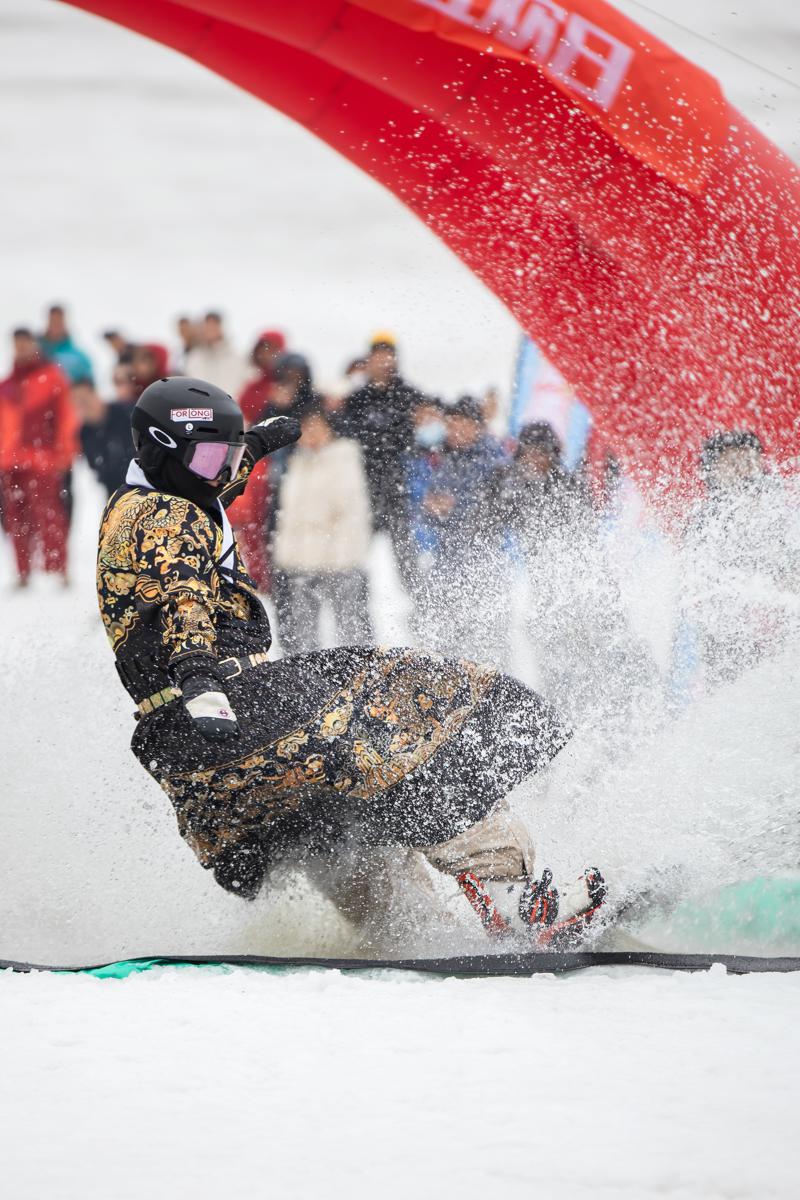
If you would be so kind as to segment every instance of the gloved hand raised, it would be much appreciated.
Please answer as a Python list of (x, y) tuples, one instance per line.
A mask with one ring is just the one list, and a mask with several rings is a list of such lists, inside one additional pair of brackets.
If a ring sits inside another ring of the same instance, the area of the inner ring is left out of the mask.
[(294, 443), (299, 439), (301, 432), (300, 422), (292, 416), (273, 416), (265, 419), (252, 427), (245, 435), (245, 442), (255, 462), (276, 451)]
[(208, 740), (221, 741), (239, 737), (239, 728), (235, 714), (227, 697), (222, 690), (222, 681), (214, 669), (214, 660), (206, 661), (206, 656), (198, 656), (177, 664), (170, 673), (175, 686), (180, 688), (182, 702), (197, 731)]

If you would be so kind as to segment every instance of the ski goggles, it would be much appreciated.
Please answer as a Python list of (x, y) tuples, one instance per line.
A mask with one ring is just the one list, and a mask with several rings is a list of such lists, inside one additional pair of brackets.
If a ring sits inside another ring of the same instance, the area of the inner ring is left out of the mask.
[(184, 464), (192, 473), (205, 480), (210, 481), (216, 479), (227, 469), (231, 480), (238, 474), (245, 448), (244, 444), (232, 444), (224, 442), (203, 441), (194, 443)]

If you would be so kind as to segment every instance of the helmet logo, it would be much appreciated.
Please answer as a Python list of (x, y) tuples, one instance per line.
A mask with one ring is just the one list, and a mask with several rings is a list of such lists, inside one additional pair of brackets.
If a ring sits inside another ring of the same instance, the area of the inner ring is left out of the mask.
[(214, 412), (212, 408), (183, 408), (179, 409), (172, 409), (170, 413), (170, 419), (174, 422), (205, 421), (213, 421), (214, 417)]
[(173, 449), (177, 448), (177, 443), (169, 434), (155, 426), (150, 426), (148, 431), (153, 438), (162, 445)]

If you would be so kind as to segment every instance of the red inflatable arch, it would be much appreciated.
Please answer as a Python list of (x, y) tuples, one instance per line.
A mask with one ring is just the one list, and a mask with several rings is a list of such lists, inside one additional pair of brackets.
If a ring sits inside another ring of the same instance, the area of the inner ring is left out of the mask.
[(799, 419), (800, 346), (800, 177), (791, 162), (728, 105), (715, 81), (600, 0), (301, 0), (187, 0), (186, 4), (149, 0), (76, 0), (76, 5), (171, 46), (295, 119), (388, 188), (423, 220), (507, 306), (591, 408), (600, 436), (641, 477), (694, 464), (702, 437), (718, 427), (753, 427), (778, 457), (790, 454)]

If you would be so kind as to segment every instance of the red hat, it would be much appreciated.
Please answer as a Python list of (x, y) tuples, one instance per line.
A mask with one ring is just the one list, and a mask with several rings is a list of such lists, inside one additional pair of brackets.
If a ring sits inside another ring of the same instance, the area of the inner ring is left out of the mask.
[(256, 345), (268, 342), (276, 347), (278, 350), (283, 351), (286, 346), (286, 338), (283, 332), (276, 330), (266, 330), (257, 337)]
[(156, 343), (143, 343), (142, 348), (150, 352), (156, 360), (157, 372), (158, 377), (168, 375), (169, 359), (168, 350), (162, 344)]

